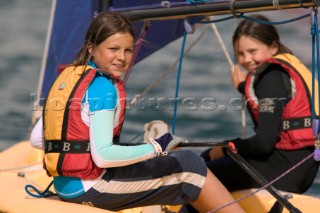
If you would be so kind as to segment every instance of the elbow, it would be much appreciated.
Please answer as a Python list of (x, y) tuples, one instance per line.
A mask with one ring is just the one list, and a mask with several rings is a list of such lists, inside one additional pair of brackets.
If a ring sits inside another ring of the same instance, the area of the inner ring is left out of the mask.
[(95, 154), (94, 155), (91, 151), (91, 156), (94, 163), (97, 167), (102, 168), (106, 168), (110, 167), (108, 165), (108, 161), (102, 159), (98, 156)]
[(274, 149), (272, 147), (271, 149), (268, 147), (258, 147), (260, 148), (256, 149), (256, 153), (260, 156), (266, 156), (270, 154), (271, 154)]
[(33, 146), (34, 147), (36, 143), (37, 139), (35, 138), (37, 138), (34, 132), (35, 131), (32, 131), (29, 139), (31, 146)]
[(91, 147), (91, 156), (93, 161), (97, 167), (102, 168), (106, 168), (115, 167), (113, 166), (113, 162), (112, 160), (105, 157), (106, 156), (112, 156), (111, 153), (106, 150), (104, 150), (104, 153), (99, 152), (93, 147)]
[(40, 117), (40, 118), (34, 127), (32, 131), (29, 139), (31, 146), (38, 149), (42, 149), (44, 146), (44, 137), (42, 123), (42, 117)]
[(38, 149), (42, 149), (43, 147), (43, 138), (37, 134), (36, 135), (35, 131), (32, 131), (32, 132), (29, 139), (31, 146)]
[(108, 163), (109, 162), (104, 160), (93, 158), (93, 161), (97, 167), (102, 168), (108, 168), (113, 167)]
[(255, 150), (256, 150), (257, 154), (262, 155), (268, 155), (272, 153), (275, 147), (275, 142), (273, 142), (265, 140), (260, 140), (260, 142), (258, 146), (257, 146)]

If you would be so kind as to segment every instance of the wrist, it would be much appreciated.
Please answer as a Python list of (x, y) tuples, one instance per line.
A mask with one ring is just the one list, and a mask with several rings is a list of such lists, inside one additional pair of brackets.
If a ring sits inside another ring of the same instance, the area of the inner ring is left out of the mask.
[(149, 139), (151, 145), (152, 145), (154, 149), (154, 153), (155, 157), (166, 155), (167, 155), (167, 152), (163, 152), (161, 145), (155, 140), (152, 138)]

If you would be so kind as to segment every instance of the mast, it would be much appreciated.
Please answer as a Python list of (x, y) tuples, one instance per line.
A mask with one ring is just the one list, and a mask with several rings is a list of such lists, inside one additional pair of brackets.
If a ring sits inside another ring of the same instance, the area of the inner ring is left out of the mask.
[(126, 10), (117, 10), (123, 15), (133, 21), (146, 20), (154, 20), (175, 19), (199, 16), (207, 16), (220, 15), (245, 13), (252, 12), (265, 11), (287, 9), (299, 8), (318, 7), (320, 4), (320, 0), (254, 0), (228, 0), (224, 1), (214, 2), (209, 3), (195, 4), (190, 4), (186, 3), (185, 5), (175, 6), (168, 5), (164, 6), (159, 5), (152, 8), (130, 10), (130, 8), (126, 8)]
[(42, 115), (42, 107), (40, 103), (41, 97), (41, 92), (44, 82), (46, 66), (48, 60), (47, 56), (48, 57), (50, 42), (53, 26), (54, 19), (56, 6), (57, 4), (57, 0), (53, 0), (52, 2), (50, 16), (48, 28), (46, 38), (41, 66), (40, 71), (38, 83), (37, 92), (34, 97), (32, 108), (32, 116), (31, 121), (32, 125), (34, 125), (39, 117)]
[(101, 12), (105, 12), (109, 10), (109, 9), (112, 4), (112, 0), (99, 0), (98, 5), (98, 10), (99, 14)]

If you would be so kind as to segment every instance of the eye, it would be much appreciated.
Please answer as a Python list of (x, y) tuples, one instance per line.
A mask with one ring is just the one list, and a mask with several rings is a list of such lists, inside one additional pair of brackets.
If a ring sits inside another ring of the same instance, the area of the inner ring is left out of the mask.
[(133, 49), (129, 48), (131, 49), (129, 49), (124, 50), (128, 53), (133, 53)]
[(108, 48), (108, 49), (114, 52), (118, 50), (119, 49), (115, 47), (112, 47)]
[(237, 55), (235, 56), (239, 57), (243, 57), (244, 54), (239, 52), (235, 54)]
[(251, 49), (253, 50), (249, 50), (249, 53), (253, 54), (257, 52), (257, 49)]

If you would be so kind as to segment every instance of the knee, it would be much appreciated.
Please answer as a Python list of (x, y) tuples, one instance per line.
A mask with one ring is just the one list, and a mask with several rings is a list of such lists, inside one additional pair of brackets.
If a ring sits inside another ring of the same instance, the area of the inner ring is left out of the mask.
[(180, 164), (184, 171), (187, 171), (195, 173), (199, 173), (203, 175), (207, 173), (206, 172), (207, 168), (203, 159), (194, 152), (190, 150), (178, 150), (180, 151), (173, 152), (177, 157), (180, 163)]

